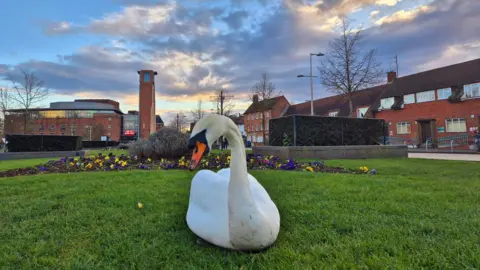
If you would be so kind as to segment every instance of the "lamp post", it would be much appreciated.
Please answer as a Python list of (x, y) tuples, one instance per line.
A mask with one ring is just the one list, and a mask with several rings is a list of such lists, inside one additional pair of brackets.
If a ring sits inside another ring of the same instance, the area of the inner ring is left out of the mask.
[(309, 77), (310, 79), (311, 97), (311, 113), (312, 117), (314, 115), (313, 102), (313, 77), (319, 77), (317, 76), (313, 76), (312, 71), (312, 56), (324, 56), (324, 54), (322, 53), (310, 53), (310, 74), (309, 76), (301, 75), (296, 76), (299, 77)]

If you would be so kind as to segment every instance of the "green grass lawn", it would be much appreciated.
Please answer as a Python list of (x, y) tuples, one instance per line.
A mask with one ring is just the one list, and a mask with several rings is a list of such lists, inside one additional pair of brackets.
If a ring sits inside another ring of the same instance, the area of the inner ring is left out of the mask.
[[(267, 269), (373, 268), (377, 269), (394, 268), (398, 269), (415, 268), (471, 269), (480, 267), (480, 163), (406, 159), (383, 159), (379, 160), (345, 160), (327, 161), (327, 165), (340, 165), (348, 167), (366, 166), (377, 169), (378, 175), (354, 175), (275, 171), (250, 171), (265, 187), (279, 208), (281, 216), (281, 230), (276, 244), (264, 253), (249, 254), (195, 246), (196, 237), (189, 230), (185, 221), (190, 185), (194, 172), (182, 171), (143, 171), (41, 175), (0, 180), (0, 265), (10, 268), (61, 268), (92, 269), (96, 268), (187, 269), (222, 269), (226, 268)], [(143, 210), (136, 207), (137, 201), (143, 202)]]

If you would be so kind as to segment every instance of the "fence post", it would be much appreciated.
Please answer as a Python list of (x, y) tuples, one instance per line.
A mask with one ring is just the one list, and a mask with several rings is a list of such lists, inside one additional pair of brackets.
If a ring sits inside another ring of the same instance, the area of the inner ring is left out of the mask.
[(296, 131), (296, 117), (294, 114), (293, 119), (293, 138), (294, 144), (292, 145), (296, 146), (296, 136), (297, 138), (296, 134), (297, 136)]
[(451, 143), (451, 151), (453, 154), (453, 144), (454, 140), (451, 140), (450, 145)]

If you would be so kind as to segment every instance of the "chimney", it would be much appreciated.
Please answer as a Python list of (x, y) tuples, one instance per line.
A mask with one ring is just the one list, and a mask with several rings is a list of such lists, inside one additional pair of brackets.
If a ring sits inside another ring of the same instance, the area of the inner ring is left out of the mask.
[(254, 94), (253, 97), (253, 103), (257, 103), (259, 100), (259, 98), (257, 94)]
[(391, 71), (387, 73), (387, 82), (390, 83), (394, 81), (397, 77), (396, 72), (392, 71)]

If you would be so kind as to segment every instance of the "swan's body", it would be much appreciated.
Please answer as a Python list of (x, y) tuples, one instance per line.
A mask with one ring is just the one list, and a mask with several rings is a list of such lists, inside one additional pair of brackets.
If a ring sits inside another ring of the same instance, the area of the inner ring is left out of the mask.
[(247, 172), (245, 151), (240, 133), (238, 129), (229, 118), (216, 115), (203, 118), (194, 126), (191, 140), (196, 140), (194, 136), (204, 129), (207, 143), (221, 136), (226, 136), (231, 144), (232, 151), (230, 168), (221, 170), (216, 173), (209, 170), (202, 170), (197, 173), (192, 180), (189, 205), (186, 218), (189, 228), (200, 238), (219, 247), (241, 250), (261, 250), (273, 244), (278, 236), (280, 224), (280, 218), (278, 210), (275, 204), (271, 199), (267, 192), (256, 179)]

